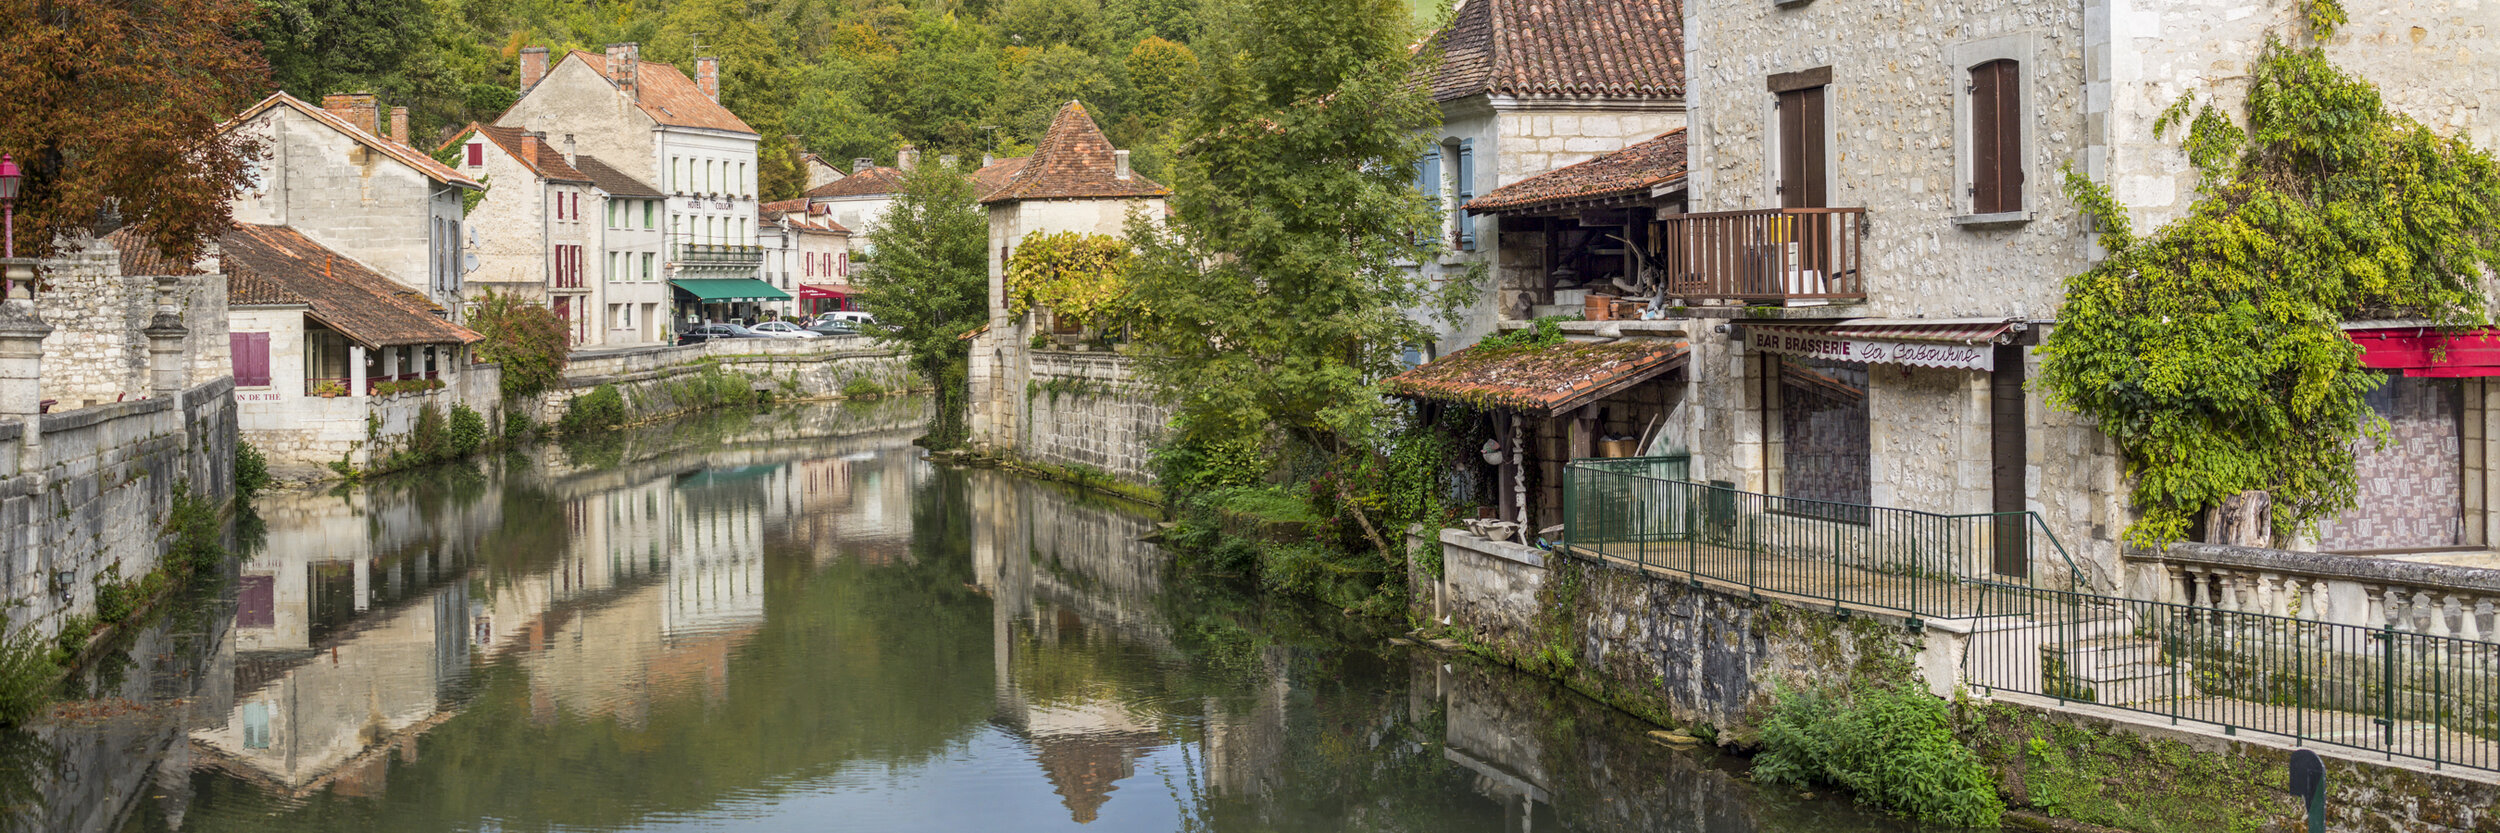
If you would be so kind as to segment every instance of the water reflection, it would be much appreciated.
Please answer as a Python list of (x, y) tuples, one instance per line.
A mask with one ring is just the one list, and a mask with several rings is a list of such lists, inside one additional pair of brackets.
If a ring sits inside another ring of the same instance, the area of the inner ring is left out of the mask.
[(1122, 507), (995, 472), (934, 470), (907, 444), (919, 412), (908, 402), (863, 410), (818, 407), (711, 417), (333, 493), (265, 500), (266, 535), (222, 586), (188, 601), (81, 682), (81, 698), (37, 731), (0, 738), (0, 796), (21, 826), (49, 830), (451, 830), (870, 829), (1885, 830), (1837, 803), (1759, 794), (1714, 759), (1653, 744), (1630, 719), (1549, 687), (1435, 655), (1389, 651), (1360, 622), (1181, 576), (1145, 538), (1153, 520)]

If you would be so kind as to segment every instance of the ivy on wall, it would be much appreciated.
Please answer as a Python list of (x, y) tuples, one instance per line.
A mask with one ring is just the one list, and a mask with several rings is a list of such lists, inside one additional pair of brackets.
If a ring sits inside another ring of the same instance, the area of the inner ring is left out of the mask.
[(2197, 197), (2186, 216), (2138, 239), (2107, 188), (2068, 170), (2065, 189), (2098, 224), (2107, 259), (2069, 282), (2058, 326), (2044, 342), (2042, 383), (2052, 403), (2093, 417), (2124, 453), (2140, 518), (2127, 532), (2130, 543), (2153, 546), (2185, 537), (2199, 513), (2245, 491), (2270, 492), (2278, 541), (2355, 503), (2355, 444), (2384, 437), (2384, 426), (2362, 399), (2385, 379), (2360, 364), (2360, 349), (2341, 332), (2343, 322), (2362, 319), (2425, 319), (2449, 326), (2485, 319), (2484, 276), (2500, 268), (2500, 171), (2491, 154), (2389, 110), (2375, 86), (2329, 61), (2321, 46), (2346, 19), (2338, 0), (2304, 0), (2294, 42), (2270, 37), (2251, 70), (2243, 123), (2191, 94), (2164, 113), (2154, 127), (2165, 139), (2185, 129), (2182, 145), (2197, 174)]
[(1020, 316), (1037, 305), (1075, 322), (1101, 323), (1122, 318), (1136, 310), (1126, 278), (1130, 257), (1129, 245), (1121, 238), (1070, 231), (1053, 233), (1033, 232), (1023, 237), (1004, 270), (1009, 316)]

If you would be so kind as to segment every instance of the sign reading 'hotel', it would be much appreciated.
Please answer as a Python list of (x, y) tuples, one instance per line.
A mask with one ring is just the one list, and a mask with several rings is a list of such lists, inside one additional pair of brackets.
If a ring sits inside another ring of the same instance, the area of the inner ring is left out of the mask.
[(1987, 344), (1974, 345), (1868, 340), (1753, 329), (1748, 340), (1751, 347), (1766, 352), (1844, 362), (1870, 364), (1897, 364), (1922, 367), (1993, 371), (1994, 350)]

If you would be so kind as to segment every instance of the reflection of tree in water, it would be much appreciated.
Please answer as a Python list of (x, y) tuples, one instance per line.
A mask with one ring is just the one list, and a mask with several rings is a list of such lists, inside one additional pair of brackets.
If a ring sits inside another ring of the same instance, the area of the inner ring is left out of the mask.
[(48, 803), (42, 785), (58, 777), (62, 758), (53, 746), (34, 733), (23, 729), (0, 729), (0, 829), (14, 831), (39, 829), (45, 819)]

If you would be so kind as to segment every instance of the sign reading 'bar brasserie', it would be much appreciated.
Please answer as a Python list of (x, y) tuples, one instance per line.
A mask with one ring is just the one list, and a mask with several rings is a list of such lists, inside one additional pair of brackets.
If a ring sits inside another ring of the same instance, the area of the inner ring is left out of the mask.
[(1767, 352), (1844, 362), (1874, 364), (1898, 364), (1923, 367), (1992, 371), (1994, 351), (1989, 344), (1975, 345), (1877, 341), (1750, 328), (1748, 342), (1752, 348)]

